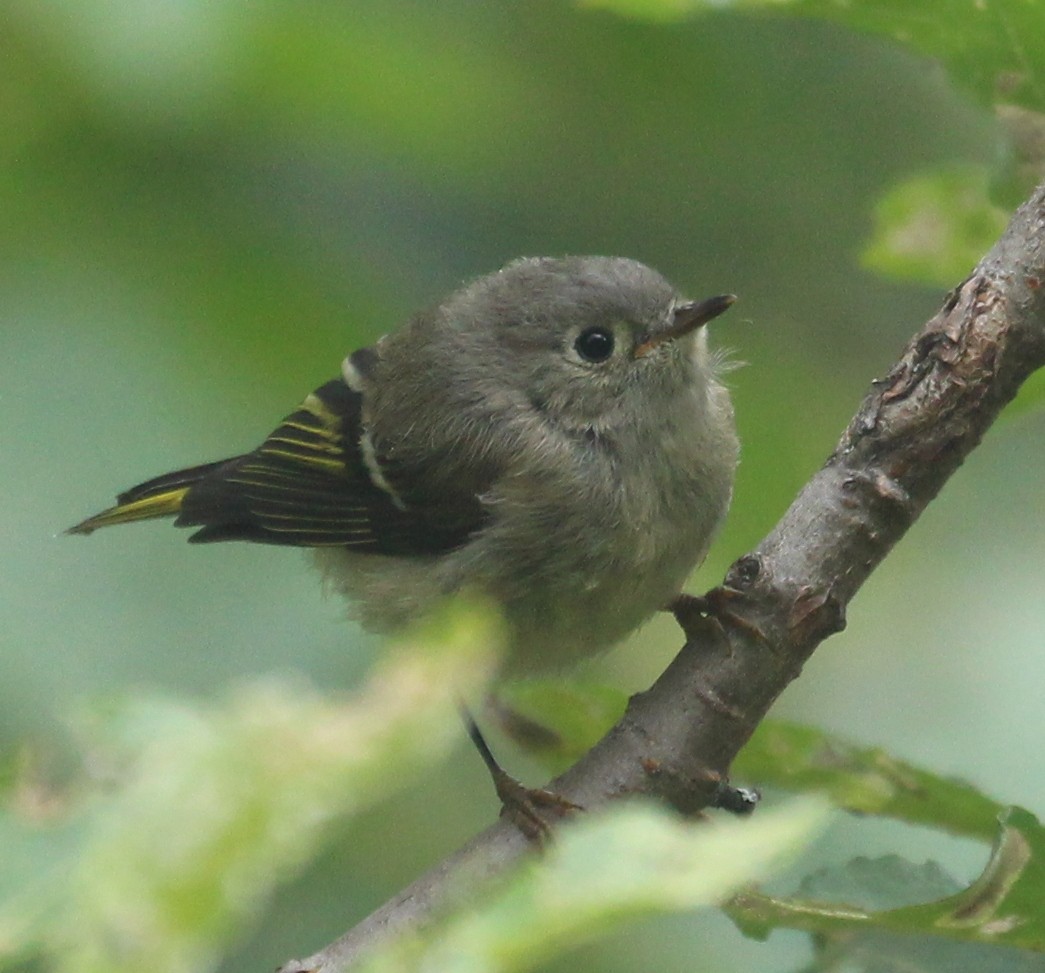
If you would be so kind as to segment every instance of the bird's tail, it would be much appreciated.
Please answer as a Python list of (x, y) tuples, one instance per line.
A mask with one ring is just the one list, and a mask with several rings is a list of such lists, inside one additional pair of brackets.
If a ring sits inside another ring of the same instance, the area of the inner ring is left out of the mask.
[(230, 461), (226, 460), (188, 468), (163, 475), (144, 482), (118, 495), (116, 505), (95, 515), (68, 529), (65, 533), (86, 535), (101, 527), (175, 515), (181, 511), (183, 498), (193, 486), (210, 473)]

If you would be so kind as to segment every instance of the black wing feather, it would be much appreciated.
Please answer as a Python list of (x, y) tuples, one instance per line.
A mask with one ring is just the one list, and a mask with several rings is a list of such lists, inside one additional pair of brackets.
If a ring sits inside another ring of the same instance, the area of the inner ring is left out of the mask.
[(441, 504), (403, 506), (374, 482), (362, 451), (362, 394), (349, 388), (342, 380), (333, 380), (315, 391), (252, 453), (185, 472), (196, 474), (182, 501), (176, 525), (200, 527), (189, 540), (198, 543), (232, 540), (299, 546), (344, 546), (355, 550), (388, 554), (435, 554), (456, 548), (484, 524), (483, 508), (475, 496), (449, 506)]

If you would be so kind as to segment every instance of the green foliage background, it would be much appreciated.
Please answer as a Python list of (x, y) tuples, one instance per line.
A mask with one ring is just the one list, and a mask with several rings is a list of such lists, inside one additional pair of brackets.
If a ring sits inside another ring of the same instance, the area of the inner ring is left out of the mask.
[[(0, 540), (8, 561), (0, 579), (0, 770), (13, 815), (0, 836), (0, 893), (62, 887), (63, 868), (80, 867), (80, 903), (105, 886), (107, 869), (82, 857), (91, 814), (122, 771), (81, 757), (132, 753), (212, 719), (219, 738), (241, 739), (227, 714), (261, 677), (313, 714), (358, 684), (379, 646), (347, 623), (298, 552), (247, 546), (193, 548), (161, 525), (105, 532), (84, 542), (59, 533), (141, 478), (248, 449), (309, 390), (336, 374), (342, 356), (468, 278), (524, 253), (619, 252), (653, 264), (693, 297), (734, 290), (742, 300), (714, 329), (714, 340), (748, 364), (731, 375), (744, 450), (732, 516), (693, 589), (707, 587), (767, 531), (828, 452), (866, 388), (966, 271), (1027, 185), (1031, 117), (1011, 113), (1039, 109), (1042, 16), (1033, 3), (853, 5), (773, 4), (716, 5), (420, 2), (235, 4), (9, 0), (0, 11), (0, 391), (3, 413)], [(823, 727), (1043, 813), (1045, 784), (1040, 765), (1045, 510), (1045, 420), (1033, 391), (992, 433), (851, 607), (848, 630), (822, 648), (775, 714)], [(410, 785), (347, 820), (330, 811), (315, 839), (250, 874), (210, 953), (182, 957), (180, 969), (264, 970), (322, 944), (489, 821), (495, 811), (475, 756), (453, 732), (418, 776), (409, 760), (388, 765)], [(764, 945), (743, 939), (721, 915), (685, 915), (628, 926), (543, 968), (793, 970), (810, 956), (806, 934), (775, 932)], [(982, 846), (896, 825), (836, 818), (812, 856), (826, 865), (885, 850), (937, 859), (965, 884), (984, 864)], [(638, 690), (659, 673), (679, 642), (671, 624), (659, 620), (585, 675)], [(48, 926), (0, 924), (0, 954)], [(294, 779), (285, 768), (244, 776), (277, 791)], [(218, 777), (237, 775), (237, 757), (204, 750)], [(991, 110), (1002, 88), (1010, 104), (1004, 127)], [(345, 801), (308, 791), (319, 807), (343, 810)], [(27, 970), (52, 968), (15, 950)]]

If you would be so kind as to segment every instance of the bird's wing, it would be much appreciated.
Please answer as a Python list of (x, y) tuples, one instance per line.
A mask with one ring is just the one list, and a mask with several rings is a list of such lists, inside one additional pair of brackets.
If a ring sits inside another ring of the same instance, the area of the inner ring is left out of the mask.
[[(439, 554), (458, 547), (485, 523), (487, 514), (478, 497), (480, 491), (463, 483), (431, 491), (423, 469), (384, 462), (363, 429), (363, 394), (337, 378), (316, 389), (253, 453), (173, 472), (147, 481), (119, 495), (117, 505), (70, 528), (70, 533), (88, 534), (100, 527), (173, 515), (177, 526), (199, 528), (189, 539), (196, 543), (235, 540), (308, 547), (341, 546), (364, 552), (401, 555)], [(366, 348), (350, 357), (360, 372), (372, 365), (376, 353)]]
[(386, 478), (362, 425), (363, 395), (338, 378), (315, 390), (256, 450), (207, 472), (183, 497), (176, 525), (201, 527), (190, 540), (204, 542), (236, 539), (300, 546), (345, 546), (362, 551), (389, 554), (435, 554), (456, 548), (483, 525), (486, 513), (475, 494), (429, 497), (409, 481), (422, 471), (395, 469), (395, 487)]

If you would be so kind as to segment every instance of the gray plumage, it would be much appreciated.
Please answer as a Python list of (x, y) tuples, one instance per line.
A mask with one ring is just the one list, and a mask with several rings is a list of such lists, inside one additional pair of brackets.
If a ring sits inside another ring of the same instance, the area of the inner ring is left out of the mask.
[[(402, 480), (401, 501), (459, 509), (477, 500), (489, 518), (481, 529), (450, 553), (406, 558), (324, 547), (317, 556), (330, 582), (351, 598), (361, 622), (374, 630), (393, 630), (423, 614), (446, 594), (472, 585), (501, 605), (511, 633), (508, 667), (523, 671), (567, 664), (611, 646), (668, 604), (703, 557), (729, 503), (738, 450), (729, 396), (717, 378), (703, 328), (663, 342), (642, 358), (632, 357), (638, 343), (671, 327), (679, 296), (662, 276), (638, 262), (616, 258), (523, 259), (474, 282), (378, 343), (361, 380), (364, 425), (392, 490)], [(586, 363), (573, 347), (579, 334), (598, 324), (612, 328), (617, 344), (609, 361)]]
[(701, 559), (728, 507), (738, 451), (729, 396), (718, 378), (702, 325), (729, 307), (731, 296), (687, 304), (658, 273), (632, 260), (600, 257), (521, 259), (466, 286), (374, 345), (345, 359), (341, 376), (318, 388), (251, 453), (158, 476), (119, 495), (117, 504), (70, 530), (86, 535), (99, 527), (164, 516), (195, 529), (192, 542), (236, 540), (313, 547), (329, 583), (348, 596), (361, 623), (377, 631), (394, 631), (420, 618), (449, 595), (472, 588), (500, 605), (509, 628), (507, 671), (529, 671), (568, 664), (614, 644), (671, 601)]

